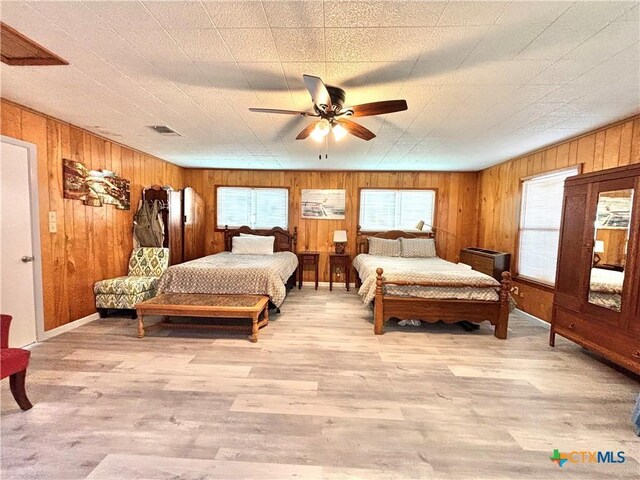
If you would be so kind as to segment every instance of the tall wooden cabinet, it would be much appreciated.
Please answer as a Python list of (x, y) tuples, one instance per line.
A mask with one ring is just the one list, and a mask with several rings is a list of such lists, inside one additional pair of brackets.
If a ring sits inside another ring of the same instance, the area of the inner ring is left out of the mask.
[[(632, 165), (571, 177), (565, 181), (562, 222), (560, 236), (550, 344), (554, 345), (556, 333), (571, 340), (640, 375), (640, 165)], [(614, 259), (615, 264), (605, 262), (602, 258)]]
[(205, 210), (204, 201), (200, 195), (191, 187), (186, 187), (183, 191), (183, 261), (189, 261), (204, 256), (205, 244)]
[(204, 201), (193, 188), (187, 187), (182, 190), (167, 190), (157, 185), (144, 189), (143, 196), (144, 201), (152, 202), (158, 200), (161, 205), (161, 214), (163, 219), (165, 231), (164, 246), (170, 249), (170, 264), (173, 265), (204, 256)]

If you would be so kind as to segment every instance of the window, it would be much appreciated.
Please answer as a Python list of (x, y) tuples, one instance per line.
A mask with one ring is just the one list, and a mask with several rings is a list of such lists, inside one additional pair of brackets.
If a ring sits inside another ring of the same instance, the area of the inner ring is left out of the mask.
[(424, 230), (430, 230), (434, 223), (435, 195), (435, 190), (397, 190), (375, 189), (360, 189), (360, 202), (359, 223), (363, 231), (384, 231), (393, 229), (406, 230), (415, 230), (418, 223), (424, 221)]
[(257, 188), (235, 187), (217, 187), (216, 192), (217, 214), (217, 229), (224, 229), (226, 224), (231, 228), (237, 228), (245, 225), (255, 229), (269, 229), (275, 227), (288, 228), (288, 188)]
[(549, 173), (524, 180), (522, 190), (521, 217), (519, 235), (518, 264), (518, 272), (520, 276), (552, 285), (555, 283), (556, 267), (563, 198), (564, 181), (567, 177), (578, 174), (578, 167)]

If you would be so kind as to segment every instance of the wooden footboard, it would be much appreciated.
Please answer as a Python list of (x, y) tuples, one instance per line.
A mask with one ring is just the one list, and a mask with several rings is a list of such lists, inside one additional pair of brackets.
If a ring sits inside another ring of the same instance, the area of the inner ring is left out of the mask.
[(384, 333), (384, 322), (392, 318), (403, 319), (417, 319), (432, 323), (439, 321), (451, 323), (463, 320), (476, 323), (488, 321), (495, 327), (494, 334), (498, 339), (507, 339), (509, 308), (510, 272), (502, 272), (502, 279), (500, 287), (496, 287), (500, 299), (496, 301), (445, 299), (432, 299), (384, 294), (384, 285), (439, 287), (462, 287), (475, 285), (455, 285), (439, 282), (385, 281), (382, 276), (383, 272), (382, 268), (376, 268), (376, 286), (374, 306), (374, 333), (379, 335)]

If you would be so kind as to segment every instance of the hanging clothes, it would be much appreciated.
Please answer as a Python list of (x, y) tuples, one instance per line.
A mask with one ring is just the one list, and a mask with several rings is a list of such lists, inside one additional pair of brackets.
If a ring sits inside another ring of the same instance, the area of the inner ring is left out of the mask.
[(134, 217), (134, 227), (133, 231), (134, 239), (134, 246), (139, 247), (162, 247), (164, 242), (164, 226), (160, 211), (160, 203), (156, 200), (151, 204), (146, 201), (142, 201)]

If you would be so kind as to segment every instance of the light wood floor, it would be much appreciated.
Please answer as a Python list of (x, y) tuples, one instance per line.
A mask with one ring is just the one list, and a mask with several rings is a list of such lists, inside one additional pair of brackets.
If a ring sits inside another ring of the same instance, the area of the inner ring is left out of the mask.
[[(33, 347), (27, 389), (35, 408), (21, 413), (9, 393), (7, 380), (2, 382), (1, 426), (2, 479), (194, 479), (357, 478), (516, 479), (639, 478), (640, 439), (631, 432), (630, 416), (640, 384), (594, 359), (572, 343), (559, 339), (555, 350), (547, 346), (548, 329), (522, 314), (512, 313), (508, 341), (496, 340), (489, 325), (469, 334), (456, 326), (389, 327), (383, 336), (372, 335), (372, 316), (354, 292), (304, 289), (293, 291), (254, 345), (242, 333), (192, 333), (181, 331), (151, 331), (145, 339), (137, 339), (134, 321), (127, 319), (102, 319)], [(628, 461), (622, 464), (567, 464), (561, 469), (549, 459), (554, 450), (624, 450)]]

